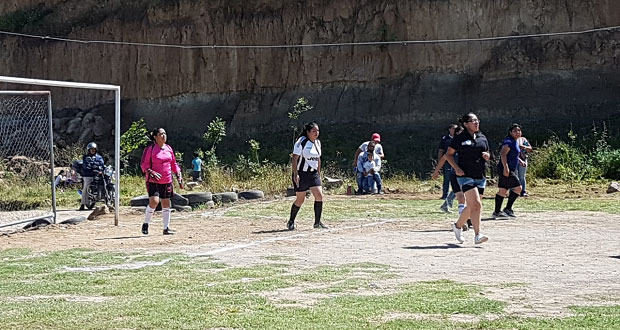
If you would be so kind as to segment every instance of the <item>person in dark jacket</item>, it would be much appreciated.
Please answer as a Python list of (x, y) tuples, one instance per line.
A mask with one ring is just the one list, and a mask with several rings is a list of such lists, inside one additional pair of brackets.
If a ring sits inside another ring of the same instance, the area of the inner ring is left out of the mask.
[(87, 153), (83, 157), (82, 172), (83, 184), (80, 211), (85, 210), (88, 205), (88, 187), (92, 182), (95, 176), (98, 172), (103, 171), (105, 165), (102, 156), (97, 153), (97, 145), (95, 142), (91, 142), (86, 146)]

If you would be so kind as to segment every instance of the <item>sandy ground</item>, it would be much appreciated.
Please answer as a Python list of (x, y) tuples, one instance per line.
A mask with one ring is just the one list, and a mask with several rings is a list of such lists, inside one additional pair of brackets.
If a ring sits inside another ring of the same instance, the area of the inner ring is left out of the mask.
[[(620, 216), (587, 212), (557, 212), (524, 214), (516, 220), (483, 221), (483, 232), (490, 237), (490, 242), (477, 246), (473, 245), (473, 231), (465, 232), (465, 244), (457, 244), (447, 221), (365, 220), (332, 223), (330, 230), (314, 230), (310, 219), (298, 220), (298, 230), (291, 232), (284, 230), (286, 219), (282, 217), (251, 219), (220, 217), (222, 210), (173, 214), (172, 224), (178, 235), (162, 236), (161, 215), (156, 214), (149, 236), (143, 236), (140, 231), (143, 215), (122, 209), (119, 227), (113, 226), (113, 215), (106, 215), (94, 221), (85, 221), (77, 225), (53, 225), (41, 229), (0, 236), (0, 248), (29, 248), (35, 251), (44, 251), (80, 248), (145, 252), (179, 252), (195, 256), (211, 255), (230, 265), (248, 265), (265, 262), (265, 256), (287, 256), (286, 262), (302, 268), (324, 265), (337, 265), (358, 262), (371, 262), (390, 265), (400, 278), (377, 283), (377, 292), (400, 283), (445, 279), (486, 286), (481, 293), (489, 298), (507, 302), (507, 313), (524, 316), (570, 316), (567, 306), (620, 304)], [(290, 289), (272, 293), (280, 299), (303, 299), (303, 289)], [(73, 216), (75, 212), (67, 212), (62, 216)]]

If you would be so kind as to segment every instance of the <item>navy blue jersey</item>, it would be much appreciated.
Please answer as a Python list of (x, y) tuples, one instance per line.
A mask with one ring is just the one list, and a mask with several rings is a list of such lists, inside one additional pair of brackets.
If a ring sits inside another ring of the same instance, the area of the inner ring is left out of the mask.
[[(504, 146), (507, 146), (511, 149), (507, 155), (507, 160), (508, 166), (510, 171), (513, 171), (517, 169), (519, 156), (521, 150), (516, 140), (511, 137), (513, 136), (508, 136), (504, 138), (504, 139), (500, 148), (500, 152)], [(500, 162), (498, 164), (498, 169), (500, 170), (500, 174), (503, 170), (503, 165), (500, 158)]]

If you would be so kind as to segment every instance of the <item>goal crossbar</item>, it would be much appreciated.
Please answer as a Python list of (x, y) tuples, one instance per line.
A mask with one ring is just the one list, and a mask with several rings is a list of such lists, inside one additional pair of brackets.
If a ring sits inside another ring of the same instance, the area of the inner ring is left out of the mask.
[(115, 135), (115, 148), (114, 152), (115, 158), (115, 169), (116, 191), (114, 203), (114, 207), (115, 217), (114, 224), (118, 226), (120, 193), (120, 118), (121, 120), (120, 111), (121, 104), (120, 99), (120, 86), (114, 85), (99, 84), (87, 83), (71, 82), (51, 80), (35, 79), (15, 77), (5, 76), (0, 76), (0, 83), (7, 83), (31, 85), (46, 86), (66, 88), (91, 89), (113, 91), (115, 92)]

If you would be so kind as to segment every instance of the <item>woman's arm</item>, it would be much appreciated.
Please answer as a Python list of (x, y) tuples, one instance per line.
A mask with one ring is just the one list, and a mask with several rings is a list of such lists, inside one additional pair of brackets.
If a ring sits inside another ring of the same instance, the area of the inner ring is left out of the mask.
[(449, 147), (448, 146), (448, 150), (446, 154), (445, 153), (446, 160), (453, 168), (458, 177), (464, 175), (464, 171), (460, 168), (456, 162), (453, 157), (456, 152), (455, 148)]

